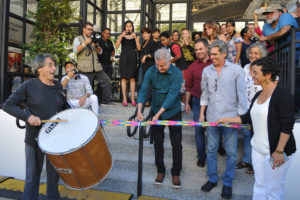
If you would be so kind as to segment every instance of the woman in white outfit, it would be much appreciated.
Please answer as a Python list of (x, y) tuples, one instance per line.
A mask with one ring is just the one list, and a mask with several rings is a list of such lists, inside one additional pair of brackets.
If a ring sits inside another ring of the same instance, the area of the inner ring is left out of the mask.
[(284, 200), (284, 186), (287, 173), (293, 158), (293, 154), (296, 150), (296, 145), (292, 130), (295, 122), (294, 115), (294, 98), (287, 89), (283, 88), (278, 84), (277, 77), (280, 71), (280, 67), (273, 58), (262, 58), (252, 63), (254, 84), (262, 86), (262, 90), (256, 94), (252, 100), (249, 110), (245, 115), (228, 118), (223, 118), (217, 121), (219, 123), (248, 123), (252, 124), (253, 136), (251, 141), (252, 149), (252, 162), (255, 174), (255, 179), (253, 195), (254, 200)]

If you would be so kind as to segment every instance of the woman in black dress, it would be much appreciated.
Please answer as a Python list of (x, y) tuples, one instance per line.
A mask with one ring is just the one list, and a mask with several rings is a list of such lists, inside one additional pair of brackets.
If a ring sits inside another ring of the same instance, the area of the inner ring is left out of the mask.
[(134, 29), (133, 22), (131, 21), (126, 21), (124, 25), (124, 27), (123, 31), (119, 37), (115, 47), (116, 47), (116, 49), (122, 44), (121, 50), (120, 61), (121, 83), (122, 92), (123, 98), (123, 106), (127, 106), (128, 105), (127, 98), (127, 81), (129, 78), (130, 82), (131, 98), (131, 102), (132, 106), (135, 106), (136, 104), (134, 96), (135, 92), (135, 79), (137, 75), (137, 51), (141, 51), (141, 46), (139, 41), (139, 37), (134, 33)]

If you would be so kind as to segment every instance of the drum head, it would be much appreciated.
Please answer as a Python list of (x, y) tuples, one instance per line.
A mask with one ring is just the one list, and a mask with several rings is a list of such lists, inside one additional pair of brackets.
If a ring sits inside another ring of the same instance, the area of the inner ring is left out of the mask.
[(42, 151), (49, 154), (54, 154), (54, 155), (70, 153), (82, 147), (92, 139), (98, 128), (98, 119), (96, 115), (92, 111), (85, 109), (80, 108), (76, 109), (72, 108), (61, 112), (51, 117), (51, 120), (62, 119), (66, 119), (68, 122), (49, 123), (45, 123), (42, 127), (39, 133), (38, 140), (38, 144)]

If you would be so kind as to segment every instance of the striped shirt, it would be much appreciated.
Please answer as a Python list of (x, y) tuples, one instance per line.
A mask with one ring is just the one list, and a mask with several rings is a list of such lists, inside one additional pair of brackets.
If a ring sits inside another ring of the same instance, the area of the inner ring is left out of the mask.
[[(71, 100), (72, 99), (78, 99), (83, 96), (87, 94), (87, 93), (92, 94), (94, 94), (93, 93), (89, 80), (86, 75), (80, 74), (80, 79), (78, 78), (77, 80), (73, 79), (70, 79), (68, 83), (64, 89), (66, 89), (67, 93), (67, 98)], [(61, 81), (62, 83), (66, 76), (65, 76), (64, 76)]]

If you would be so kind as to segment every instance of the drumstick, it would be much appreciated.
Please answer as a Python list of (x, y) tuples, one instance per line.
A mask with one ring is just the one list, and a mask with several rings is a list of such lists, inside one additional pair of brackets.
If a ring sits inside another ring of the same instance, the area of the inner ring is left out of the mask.
[(62, 122), (67, 122), (67, 119), (59, 119), (57, 120), (41, 120), (41, 123), (49, 123)]

